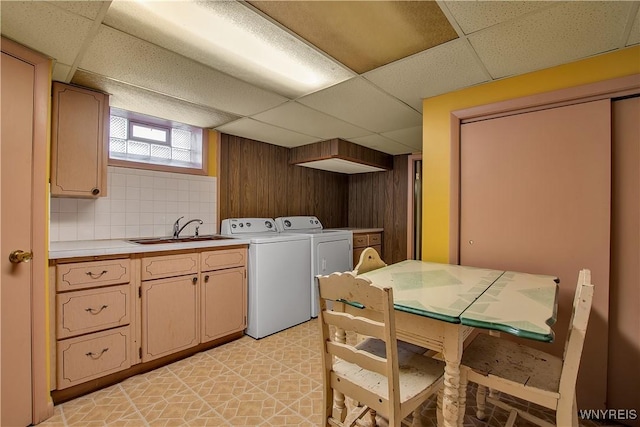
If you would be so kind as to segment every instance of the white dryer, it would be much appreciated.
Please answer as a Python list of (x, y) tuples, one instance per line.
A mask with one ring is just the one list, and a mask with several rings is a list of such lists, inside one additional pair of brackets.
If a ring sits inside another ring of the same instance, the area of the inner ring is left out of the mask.
[(324, 229), (317, 217), (313, 216), (292, 216), (290, 217), (280, 217), (275, 219), (278, 230), (284, 233), (296, 233), (310, 236), (311, 242), (311, 274), (308, 280), (311, 288), (311, 317), (317, 317), (319, 310), (319, 298), (316, 275), (326, 275), (336, 272), (349, 271), (353, 269), (353, 251), (352, 244), (353, 236), (351, 230)]
[(309, 302), (312, 293), (308, 285), (311, 255), (309, 238), (305, 235), (289, 233), (279, 233), (273, 219), (269, 218), (234, 218), (222, 220), (221, 234), (250, 240), (248, 263), (248, 304), (247, 335), (258, 339), (307, 321), (311, 318)]

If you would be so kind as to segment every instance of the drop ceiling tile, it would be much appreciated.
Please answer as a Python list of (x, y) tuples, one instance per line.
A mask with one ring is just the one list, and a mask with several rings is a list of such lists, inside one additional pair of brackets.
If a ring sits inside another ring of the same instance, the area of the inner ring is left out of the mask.
[(118, 80), (126, 83), (197, 104), (240, 115), (251, 115), (268, 109), (287, 101), (284, 97), (256, 87), (177, 54), (103, 25), (87, 50), (80, 64), (80, 68)]
[(490, 78), (482, 68), (466, 40), (455, 40), (377, 69), (365, 74), (364, 77), (371, 81), (386, 92), (400, 99), (418, 111), (422, 111), (422, 100), (426, 98), (488, 81)]
[[(331, 86), (354, 76), (353, 72), (275, 24), (239, 2), (228, 1), (191, 2), (180, 6), (180, 12), (185, 14), (182, 19), (191, 21), (186, 24), (178, 19), (169, 20), (153, 12), (169, 4), (165, 2), (147, 3), (126, 1), (113, 3), (104, 20), (105, 24), (169, 50), (180, 54), (242, 80), (291, 98), (296, 98), (320, 89)], [(219, 42), (210, 27), (220, 21), (220, 26), (231, 21), (240, 27), (250, 29), (251, 35), (257, 37), (263, 45), (276, 46), (277, 51), (269, 53), (275, 56), (284, 52), (282, 60), (293, 58), (296, 63), (303, 64), (309, 73), (314, 73), (313, 82), (291, 78), (284, 74), (272, 72), (267, 65), (262, 67), (258, 53), (248, 59), (242, 53), (242, 47), (235, 47), (231, 40), (226, 41), (224, 48), (219, 48)], [(211, 35), (207, 34), (207, 28), (199, 28), (193, 17), (188, 14), (190, 10), (197, 16), (205, 17), (200, 24), (207, 26)], [(227, 20), (220, 19), (221, 16), (228, 16)]]
[(640, 43), (640, 9), (638, 9), (631, 31), (629, 37), (627, 41), (626, 46), (629, 46)]
[(342, 138), (344, 139), (363, 136), (370, 134), (371, 132), (348, 123), (303, 105), (294, 101), (291, 101), (251, 117), (265, 123), (285, 128), (308, 135), (312, 135), (323, 139)]
[(469, 36), (471, 44), (494, 78), (499, 78), (533, 71), (569, 62), (608, 51), (617, 48), (623, 35), (630, 9), (634, 5), (630, 2), (606, 2), (576, 1), (561, 4), (504, 24), (498, 25)]
[(2, 1), (1, 12), (1, 25), (2, 35), (66, 64), (73, 64), (91, 28), (92, 21), (41, 1)]
[(209, 108), (200, 106), (174, 98), (169, 97), (110, 79), (106, 77), (79, 70), (75, 73), (72, 83), (100, 90), (110, 94), (110, 106), (151, 116), (204, 128), (212, 128), (235, 120), (240, 117)]
[(554, 2), (544, 1), (526, 1), (442, 1), (441, 5), (449, 9), (450, 13), (465, 34), (470, 34), (477, 31), (509, 20), (523, 15), (544, 7), (552, 6)]
[(52, 81), (67, 82), (67, 78), (72, 66), (58, 62), (56, 62), (53, 67), (52, 76)]
[(384, 133), (380, 134), (385, 137), (393, 140), (411, 148), (418, 152), (422, 152), (422, 143), (423, 139), (422, 126), (417, 126), (419, 127), (415, 127), (404, 129)]
[(357, 144), (393, 155), (409, 154), (415, 151), (410, 147), (378, 134), (373, 134), (373, 135), (357, 138), (348, 139), (349, 141)]
[(63, 9), (73, 13), (90, 19), (95, 20), (104, 4), (111, 3), (110, 1), (65, 1), (57, 0), (48, 2), (55, 6)]
[(422, 121), (421, 114), (397, 99), (383, 92), (368, 81), (360, 77), (358, 77), (299, 99), (298, 102), (373, 132), (383, 132), (420, 125)]
[(234, 135), (275, 145), (287, 147), (294, 147), (320, 141), (320, 139), (311, 136), (305, 135), (282, 128), (274, 126), (248, 118), (243, 118), (236, 121), (217, 127), (216, 130), (227, 134)]
[(295, 1), (253, 0), (249, 3), (302, 38), (325, 52), (359, 74), (446, 42), (458, 37), (456, 32), (437, 3), (433, 1)]

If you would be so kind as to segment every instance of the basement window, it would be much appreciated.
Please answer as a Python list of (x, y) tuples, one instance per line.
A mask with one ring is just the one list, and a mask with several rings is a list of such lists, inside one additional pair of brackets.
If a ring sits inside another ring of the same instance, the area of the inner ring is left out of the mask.
[(109, 165), (146, 169), (160, 170), (202, 175), (206, 174), (206, 132), (201, 128), (118, 109), (112, 108), (110, 116), (109, 141)]

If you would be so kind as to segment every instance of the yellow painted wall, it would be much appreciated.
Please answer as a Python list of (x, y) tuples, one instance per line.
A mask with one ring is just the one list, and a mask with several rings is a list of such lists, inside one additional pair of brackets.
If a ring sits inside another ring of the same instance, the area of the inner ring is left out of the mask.
[(213, 177), (217, 176), (217, 154), (218, 142), (220, 137), (220, 133), (214, 130), (208, 130), (208, 143), (209, 141), (208, 150), (208, 175)]
[(590, 83), (640, 73), (640, 45), (631, 48), (523, 75), (452, 92), (423, 100), (423, 216), (422, 259), (437, 262), (449, 262), (450, 164), (450, 112), (457, 110)]

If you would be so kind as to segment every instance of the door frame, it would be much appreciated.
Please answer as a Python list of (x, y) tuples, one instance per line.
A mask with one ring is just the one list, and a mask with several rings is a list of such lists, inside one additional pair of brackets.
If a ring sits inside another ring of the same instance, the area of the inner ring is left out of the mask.
[(460, 256), (460, 159), (461, 125), (467, 123), (563, 106), (604, 99), (631, 95), (640, 93), (640, 74), (634, 74), (629, 76), (533, 95), (500, 102), (450, 112), (451, 144), (450, 142), (451, 157), (449, 233), (449, 262), (453, 264), (459, 264)]
[(51, 59), (3, 37), (1, 41), (1, 51), (34, 66), (35, 75), (34, 82), (33, 146), (32, 171), (32, 207), (31, 218), (32, 236), (31, 249), (33, 253), (31, 297), (32, 311), (31, 340), (32, 350), (32, 394), (33, 398), (32, 423), (36, 424), (52, 416), (54, 411), (50, 392), (48, 372), (51, 368), (50, 364), (51, 356), (48, 352), (47, 339), (47, 323), (47, 311), (54, 309), (48, 306), (48, 237), (47, 233), (48, 189), (48, 154), (51, 75)]
[(414, 205), (415, 201), (414, 192), (415, 162), (418, 160), (422, 160), (422, 152), (408, 155), (407, 193), (407, 259), (413, 259), (415, 255), (414, 251), (415, 241), (414, 228), (416, 220), (421, 221), (421, 218), (415, 218), (414, 211)]

